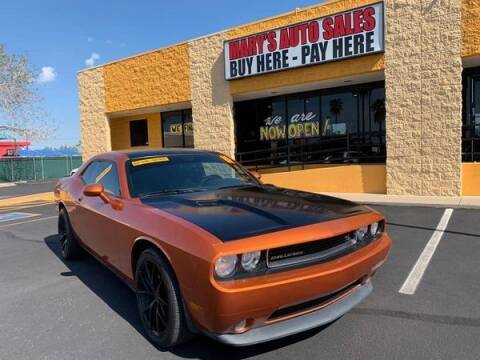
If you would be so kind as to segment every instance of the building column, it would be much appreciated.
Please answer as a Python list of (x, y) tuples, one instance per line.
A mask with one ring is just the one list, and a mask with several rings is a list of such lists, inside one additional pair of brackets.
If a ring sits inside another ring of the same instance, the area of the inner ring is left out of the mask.
[(105, 114), (105, 94), (103, 74), (103, 68), (99, 68), (89, 69), (79, 73), (78, 77), (80, 104), (80, 117), (81, 137), (82, 157), (84, 161), (96, 154), (103, 152), (111, 151), (111, 143), (109, 119)]
[(224, 78), (223, 42), (225, 38), (224, 32), (189, 42), (190, 82), (194, 137), (194, 148), (219, 151), (234, 158), (235, 148), (233, 111), (233, 103), (228, 82)]
[(385, 47), (385, 73), (387, 108), (386, 136), (387, 150), (387, 193), (403, 195), (460, 196), (462, 191), (461, 139), (462, 83), (462, 65), (461, 56), (462, 38), (461, 15), (461, 0), (385, 0), (386, 22)]

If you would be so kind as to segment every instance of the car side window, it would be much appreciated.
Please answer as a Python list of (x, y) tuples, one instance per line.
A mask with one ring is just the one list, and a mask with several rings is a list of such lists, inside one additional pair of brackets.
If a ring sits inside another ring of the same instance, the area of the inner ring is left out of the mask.
[(98, 161), (93, 161), (93, 162), (89, 164), (87, 168), (85, 169), (81, 175), (81, 177), (85, 183), (87, 185), (95, 183), (95, 179), (97, 175), (101, 172), (98, 169), (100, 162)]
[(91, 163), (83, 173), (82, 178), (87, 185), (90, 184), (99, 183), (103, 185), (105, 189), (105, 192), (109, 193), (115, 196), (120, 196), (120, 188), (119, 184), (117, 167), (115, 163), (108, 161), (103, 161), (99, 160)]
[(96, 177), (96, 182), (104, 185), (105, 192), (109, 193), (115, 196), (120, 196), (120, 189), (118, 177), (118, 173), (116, 165), (112, 162), (104, 162), (101, 167), (101, 173)]

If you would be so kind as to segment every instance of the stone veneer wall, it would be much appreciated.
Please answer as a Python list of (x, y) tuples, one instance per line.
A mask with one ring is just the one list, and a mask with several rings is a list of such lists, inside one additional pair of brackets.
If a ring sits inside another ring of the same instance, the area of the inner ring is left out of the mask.
[(387, 111), (387, 193), (394, 194), (452, 196), (462, 195), (461, 134), (462, 86), (462, 66), (461, 55), (462, 45), (461, 0), (387, 0), (385, 4), (386, 18), (386, 37), (385, 68)]
[(105, 94), (103, 74), (103, 68), (97, 68), (86, 70), (78, 74), (80, 109), (80, 120), (81, 134), (82, 156), (84, 161), (96, 154), (111, 150), (110, 131), (109, 121), (105, 113)]
[(190, 82), (194, 135), (194, 148), (218, 151), (233, 157), (235, 150), (233, 110), (233, 103), (228, 83), (224, 78), (223, 47), (225, 33), (221, 33), (189, 42)]

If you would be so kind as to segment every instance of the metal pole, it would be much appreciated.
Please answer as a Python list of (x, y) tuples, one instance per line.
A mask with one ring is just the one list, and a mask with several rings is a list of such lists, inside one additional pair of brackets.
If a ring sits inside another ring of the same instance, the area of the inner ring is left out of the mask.
[(11, 182), (14, 182), (14, 171), (13, 160), (11, 157), (10, 161), (11, 167)]
[(44, 163), (44, 159), (45, 158), (41, 157), (41, 166), (42, 180), (45, 180)]
[(36, 182), (37, 178), (36, 173), (36, 168), (35, 157), (32, 157), (33, 161), (33, 167), (34, 179)]

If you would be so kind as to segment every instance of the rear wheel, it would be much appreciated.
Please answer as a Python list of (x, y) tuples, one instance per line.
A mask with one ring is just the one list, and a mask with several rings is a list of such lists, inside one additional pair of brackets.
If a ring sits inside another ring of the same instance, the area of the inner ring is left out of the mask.
[(187, 327), (183, 305), (178, 285), (174, 275), (170, 267), (155, 249), (148, 249), (142, 252), (137, 262), (136, 272), (137, 292), (137, 302), (139, 314), (147, 336), (154, 344), (164, 348), (175, 346), (189, 339), (191, 335)]
[(60, 236), (61, 249), (62, 257), (66, 260), (78, 259), (82, 254), (82, 250), (80, 246), (74, 236), (66, 209), (61, 209), (59, 213), (58, 224), (58, 232)]

